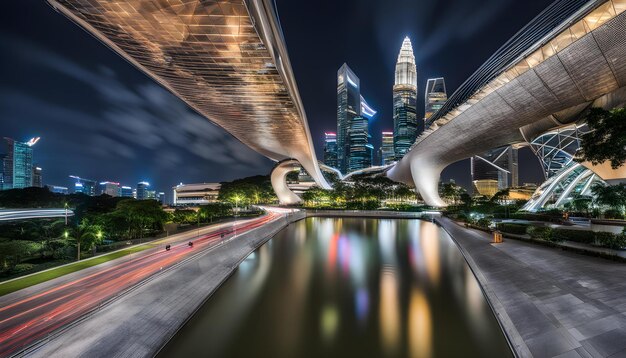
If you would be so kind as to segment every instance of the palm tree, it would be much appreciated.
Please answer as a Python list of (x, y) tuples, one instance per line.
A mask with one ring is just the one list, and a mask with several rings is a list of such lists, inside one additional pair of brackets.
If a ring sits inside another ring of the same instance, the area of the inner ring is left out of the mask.
[(87, 220), (83, 220), (79, 225), (70, 230), (65, 231), (64, 236), (67, 239), (76, 243), (77, 247), (77, 261), (81, 260), (81, 244), (88, 249), (92, 247), (97, 242), (102, 239), (102, 233), (100, 227), (96, 225), (91, 225)]

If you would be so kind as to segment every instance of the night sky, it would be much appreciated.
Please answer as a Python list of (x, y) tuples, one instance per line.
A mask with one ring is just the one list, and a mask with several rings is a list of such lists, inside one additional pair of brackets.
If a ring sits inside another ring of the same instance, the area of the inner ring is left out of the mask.
[[(5, 3), (0, 17), (0, 135), (25, 141), (34, 136), (43, 137), (35, 148), (35, 162), (44, 169), (44, 183), (71, 187), (70, 174), (98, 180), (110, 180), (133, 186), (140, 180), (150, 181), (155, 189), (169, 193), (172, 186), (180, 182), (224, 181), (244, 176), (270, 173), (273, 163), (244, 146), (227, 133), (204, 119), (92, 37), (55, 11), (42, 0), (22, 0)], [(321, 160), (323, 131), (336, 131), (336, 71), (345, 61), (360, 78), (362, 94), (378, 112), (370, 127), (375, 147), (380, 146), (380, 132), (392, 128), (392, 91), (395, 62), (404, 36), (409, 35), (413, 44), (419, 75), (418, 116), (423, 116), (423, 97), (426, 78), (444, 76), (449, 95), (507, 40), (549, 4), (551, 0), (516, 1), (512, 0), (447, 0), (309, 1), (277, 0), (277, 5), (292, 64), (308, 118), (318, 155)], [(520, 152), (520, 183), (540, 181), (542, 177), (537, 159), (526, 149)], [(453, 179), (469, 188), (469, 160), (452, 165), (443, 172), (442, 180)]]

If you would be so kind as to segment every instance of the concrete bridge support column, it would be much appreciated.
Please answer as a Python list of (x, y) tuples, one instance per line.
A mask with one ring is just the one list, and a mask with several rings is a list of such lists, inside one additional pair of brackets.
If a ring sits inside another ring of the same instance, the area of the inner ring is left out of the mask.
[(422, 197), (425, 202), (429, 205), (437, 207), (445, 207), (446, 203), (439, 197), (439, 181), (441, 173), (445, 166), (434, 164), (431, 159), (422, 157), (418, 155), (411, 159), (410, 166), (411, 174), (417, 191)]
[(294, 205), (302, 202), (302, 199), (290, 190), (287, 185), (286, 176), (291, 172), (299, 171), (301, 167), (300, 163), (294, 159), (287, 159), (277, 163), (271, 173), (271, 183), (281, 205)]

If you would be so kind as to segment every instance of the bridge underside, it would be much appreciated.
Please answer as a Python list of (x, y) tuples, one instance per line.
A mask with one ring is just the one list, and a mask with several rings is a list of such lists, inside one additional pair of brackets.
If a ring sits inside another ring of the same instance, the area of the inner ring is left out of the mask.
[(610, 108), (626, 102), (626, 13), (622, 12), (598, 27), (577, 35), (574, 41), (548, 55), (544, 50), (541, 60), (532, 63), (530, 59), (536, 52), (525, 59), (526, 69), (513, 72), (509, 71), (482, 89), (478, 99), (471, 99), (448, 117), (434, 130), (419, 138), (412, 150), (387, 174), (391, 179), (415, 185), (428, 205), (445, 206), (438, 194), (438, 182), (441, 171), (450, 164), (492, 148), (526, 141), (543, 131), (580, 119), (581, 114), (590, 106)]
[(269, 0), (174, 0), (163, 1), (143, 0), (112, 1), (108, 0), (47, 0), (51, 5), (188, 104), (207, 119), (223, 128), (252, 149), (275, 161), (296, 158), (321, 187), (329, 187), (319, 170), (304, 110), (293, 75), (273, 1)]

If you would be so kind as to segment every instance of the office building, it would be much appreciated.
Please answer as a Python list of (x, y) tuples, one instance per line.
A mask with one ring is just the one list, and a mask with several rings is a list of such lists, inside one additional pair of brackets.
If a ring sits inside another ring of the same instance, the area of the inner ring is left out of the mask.
[(396, 159), (399, 160), (408, 152), (418, 135), (422, 133), (424, 129), (424, 122), (421, 120), (417, 120), (416, 108), (417, 92), (417, 72), (415, 59), (410, 39), (406, 37), (403, 42), (402, 46), (399, 53), (395, 71), (395, 79), (393, 89), (393, 110), (394, 132), (394, 148)]
[(392, 163), (395, 161), (394, 144), (394, 139), (393, 132), (388, 131), (384, 131), (382, 134), (382, 142), (380, 150), (381, 155), (380, 161), (381, 159), (380, 165), (387, 165)]
[(425, 91), (425, 112), (424, 119), (427, 119), (440, 109), (441, 109), (447, 100), (447, 94), (446, 89), (445, 82), (444, 78), (438, 78), (428, 79)]
[(506, 146), (490, 150), (481, 155), (471, 156), (471, 173), (474, 192), (474, 195), (482, 195), (490, 198), (499, 191), (513, 186), (517, 186), (518, 181), (517, 174), (517, 149), (512, 146)]
[(116, 182), (106, 181), (104, 182), (100, 182), (99, 185), (99, 194), (105, 194), (114, 197), (120, 196), (120, 184)]
[(43, 179), (42, 168), (40, 167), (34, 166), (33, 169), (33, 182), (32, 186), (35, 187), (43, 188)]
[(24, 188), (33, 186), (33, 176), (34, 172), (33, 163), (33, 146), (39, 141), (39, 137), (34, 138), (26, 142), (19, 142), (11, 138), (5, 137), (6, 149), (6, 153), (3, 158), (2, 173), (2, 189)]
[(324, 147), (323, 160), (324, 164), (330, 167), (334, 168), (338, 168), (337, 153), (337, 137), (336, 133), (330, 132), (326, 132), (324, 140)]
[(123, 197), (128, 198), (132, 198), (134, 197), (132, 188), (128, 186), (121, 186), (120, 189), (120, 196)]
[(95, 196), (97, 189), (97, 182), (93, 180), (83, 178), (73, 175), (68, 176), (75, 180), (74, 189), (74, 193), (80, 193), (91, 196)]
[(369, 167), (372, 165), (372, 161), (373, 147), (369, 144), (368, 119), (359, 115), (358, 117), (353, 118), (348, 132), (349, 144), (349, 155), (348, 172), (351, 172)]
[(221, 183), (209, 183), (187, 184), (181, 183), (173, 188), (173, 206), (193, 206), (213, 203), (217, 202)]
[(136, 189), (136, 194), (135, 198), (138, 200), (145, 200), (150, 199), (150, 195), (151, 195), (149, 188), (150, 188), (150, 184), (146, 181), (142, 181), (137, 184)]
[(51, 192), (54, 193), (63, 194), (65, 195), (69, 193), (68, 188), (66, 187), (59, 186), (47, 184), (45, 187)]
[(342, 173), (346, 173), (349, 165), (349, 155), (350, 151), (349, 132), (352, 120), (360, 115), (361, 107), (360, 84), (360, 80), (348, 66), (345, 62), (338, 71), (337, 76), (337, 153), (338, 168)]

